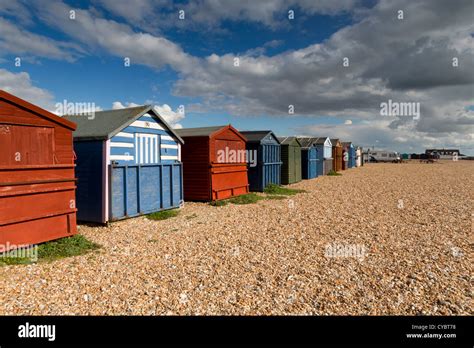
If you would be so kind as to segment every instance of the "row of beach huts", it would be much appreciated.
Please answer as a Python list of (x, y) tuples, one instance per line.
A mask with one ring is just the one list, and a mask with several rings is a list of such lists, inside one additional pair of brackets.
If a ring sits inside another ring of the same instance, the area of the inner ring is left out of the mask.
[(97, 112), (93, 114), (59, 117), (26, 101), (0, 90), (0, 246), (7, 250), (76, 234), (76, 220), (88, 222), (103, 223), (179, 207), (186, 201), (210, 201), (226, 199), (253, 191), (262, 191), (270, 184), (289, 184), (362, 165), (362, 150), (351, 143), (325, 137), (277, 137), (271, 130), (253, 131), (239, 131), (230, 125), (198, 128), (174, 129), (150, 106), (144, 106)]

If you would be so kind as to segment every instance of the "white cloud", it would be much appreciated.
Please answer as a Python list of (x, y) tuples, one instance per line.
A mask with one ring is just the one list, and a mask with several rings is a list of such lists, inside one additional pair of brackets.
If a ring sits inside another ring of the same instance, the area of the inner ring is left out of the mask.
[(142, 105), (131, 102), (126, 103), (126, 105), (119, 101), (115, 101), (114, 103), (113, 101), (112, 108), (114, 110), (128, 108), (140, 106)]
[(0, 89), (1, 89), (20, 98), (27, 100), (29, 102), (49, 110), (54, 110), (54, 98), (51, 92), (41, 88), (34, 86), (29, 74), (25, 72), (13, 73), (4, 69), (0, 69)]
[(76, 9), (76, 19), (72, 20), (66, 15), (58, 16), (58, 13), (68, 14), (73, 8), (59, 1), (49, 1), (41, 4), (35, 3), (38, 16), (44, 21), (55, 28), (59, 29), (92, 50), (99, 48), (104, 49), (117, 56), (130, 59), (131, 64), (141, 64), (156, 68), (160, 68), (167, 65), (178, 71), (189, 72), (198, 64), (198, 60), (185, 53), (180, 46), (165, 38), (156, 36), (143, 32), (134, 32), (130, 26), (95, 16), (87, 10)]
[(185, 116), (183, 112), (182, 114), (179, 110), (173, 111), (172, 109), (169, 105), (165, 104), (161, 105), (157, 105), (153, 108), (174, 128), (182, 128), (182, 125), (177, 122), (184, 120)]
[[(184, 113), (180, 112), (178, 108), (175, 112), (167, 103), (162, 105), (154, 105), (154, 109), (160, 116), (164, 118), (166, 122), (170, 124), (174, 128), (179, 129), (177, 128), (182, 128), (182, 125), (178, 122), (182, 121), (185, 117)], [(114, 101), (112, 107), (113, 110), (126, 108), (140, 106), (140, 104), (132, 103), (134, 102), (123, 103), (119, 101)], [(149, 102), (145, 103), (149, 105)]]
[[(294, 105), (296, 114), (314, 117), (322, 115), (341, 119), (341, 126), (331, 126), (349, 139), (369, 140), (376, 136), (388, 145), (401, 144), (420, 147), (441, 142), (472, 147), (473, 115), (465, 110), (473, 101), (472, 87), (474, 82), (474, 44), (472, 15), (474, 4), (471, 0), (460, 0), (455, 7), (450, 2), (401, 0), (396, 2), (382, 0), (372, 8), (355, 11), (358, 19), (354, 24), (341, 29), (324, 42), (269, 57), (263, 48), (251, 50), (239, 57), (240, 65), (235, 67), (233, 54), (212, 54), (206, 58), (198, 58), (187, 53), (177, 44), (163, 37), (136, 30), (137, 26), (125, 24), (103, 18), (89, 10), (76, 10), (76, 21), (57, 14), (66, 13), (71, 8), (58, 0), (40, 4), (32, 3), (39, 18), (46, 23), (62, 31), (90, 50), (103, 50), (120, 57), (131, 57), (131, 64), (142, 64), (158, 69), (168, 65), (177, 72), (179, 77), (172, 90), (175, 95), (201, 98), (194, 106), (196, 111), (226, 111), (236, 115), (271, 115), (281, 117), (288, 117), (288, 105)], [(327, 13), (331, 14), (354, 10), (356, 2), (290, 0), (225, 2), (218, 0), (203, 0), (185, 4), (187, 17), (195, 23), (217, 25), (224, 19), (258, 22), (271, 27), (278, 26), (278, 16), (291, 5), (303, 11), (296, 14)], [(386, 100), (421, 102), (421, 116), (419, 121), (403, 119), (381, 119), (379, 105)], [(130, 13), (129, 19), (136, 18), (149, 9), (144, 1)], [(171, 123), (181, 120), (175, 111), (167, 110), (163, 104), (161, 113), (167, 113)], [(115, 13), (126, 17), (128, 11), (124, 1), (115, 7)], [(406, 19), (402, 21), (395, 19), (398, 8), (404, 8)], [(453, 55), (459, 58), (460, 67), (452, 68), (451, 61)], [(342, 57), (349, 57), (351, 65), (345, 69), (342, 65)], [(103, 0), (103, 7), (113, 6), (111, 1)], [(342, 120), (352, 120), (354, 124), (344, 125)], [(343, 137), (333, 132), (332, 136)]]

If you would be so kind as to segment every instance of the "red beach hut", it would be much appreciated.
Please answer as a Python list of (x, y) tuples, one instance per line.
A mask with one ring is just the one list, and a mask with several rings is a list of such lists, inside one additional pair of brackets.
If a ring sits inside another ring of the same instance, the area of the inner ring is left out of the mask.
[(28, 245), (35, 244), (76, 234), (76, 213), (73, 141), (72, 132), (77, 128), (75, 124), (10, 94), (0, 89), (0, 248), (0, 252)]
[(220, 200), (248, 193), (249, 189), (246, 158), (246, 139), (240, 132), (230, 125), (224, 126), (178, 129), (174, 131), (185, 141), (182, 147), (183, 179), (184, 195), (184, 200), (207, 201)]

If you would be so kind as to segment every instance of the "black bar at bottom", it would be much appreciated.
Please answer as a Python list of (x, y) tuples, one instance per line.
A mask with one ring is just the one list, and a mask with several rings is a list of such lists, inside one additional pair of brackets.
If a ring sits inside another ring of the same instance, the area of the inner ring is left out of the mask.
[[(323, 317), (175, 317), (60, 317), (16, 316), (14, 317), (0, 317), (0, 346), (3, 348), (18, 344), (38, 346), (64, 344), (132, 344), (136, 346), (149, 343), (170, 344), (260, 344), (283, 344), (287, 345), (314, 344), (346, 345), (389, 344), (405, 344), (417, 346), (472, 346), (473, 338), (473, 317), (343, 317), (339, 316)], [(33, 325), (55, 325), (53, 342), (46, 326), (41, 327)], [(30, 337), (41, 333), (46, 337)]]

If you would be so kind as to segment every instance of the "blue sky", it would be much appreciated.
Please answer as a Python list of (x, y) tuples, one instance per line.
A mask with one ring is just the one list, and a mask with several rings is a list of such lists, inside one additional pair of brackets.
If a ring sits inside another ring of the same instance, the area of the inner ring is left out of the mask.
[[(52, 1), (45, 3), (18, 0), (0, 6), (0, 48), (0, 87), (8, 90), (50, 109), (57, 102), (92, 102), (103, 109), (145, 103), (168, 106), (169, 121), (179, 127), (195, 127), (230, 123), (240, 129), (271, 129), (279, 135), (312, 135), (338, 137), (366, 147), (377, 142), (381, 147), (410, 152), (423, 151), (424, 147), (460, 147), (469, 153), (473, 151), (473, 79), (469, 61), (473, 54), (473, 27), (462, 13), (469, 12), (469, 2), (459, 1), (457, 21), (449, 21), (443, 13), (443, 4), (437, 1), (420, 4), (402, 1), (395, 5), (388, 1), (328, 1), (280, 0), (256, 2), (218, 1), (200, 0), (195, 2), (98, 0), (88, 1)], [(386, 119), (379, 117), (380, 102), (388, 100), (421, 102), (422, 118), (417, 122), (406, 118)], [(462, 63), (456, 71), (449, 65), (452, 55), (458, 55)], [(407, 14), (406, 24), (396, 18), (400, 8)], [(185, 117), (176, 114), (179, 105), (185, 105)], [(350, 57), (350, 68), (342, 67), (343, 57)], [(232, 67), (234, 57), (241, 59), (241, 68)], [(427, 65), (420, 69), (413, 68), (423, 58)], [(67, 17), (70, 10), (77, 11), (74, 22)], [(124, 57), (131, 57), (131, 67), (124, 67)], [(185, 9), (185, 20), (177, 19), (180, 9)], [(16, 56), (22, 59), (21, 67), (13, 66)], [(295, 11), (295, 19), (288, 20), (288, 10)], [(289, 104), (294, 105), (295, 114), (288, 114)]]
[[(181, 105), (198, 102), (199, 98), (180, 97), (172, 93), (172, 87), (177, 78), (177, 73), (168, 67), (157, 69), (132, 63), (130, 67), (124, 67), (123, 58), (99, 50), (73, 62), (61, 61), (45, 58), (35, 62), (23, 62), (21, 67), (15, 69), (14, 63), (15, 55), (5, 55), (6, 60), (0, 66), (13, 71), (26, 71), (38, 85), (52, 92), (58, 101), (67, 100), (73, 102), (91, 101), (104, 109), (109, 109), (115, 101), (140, 104), (151, 102), (170, 105), (174, 109)], [(276, 30), (257, 23), (238, 22), (226, 20), (222, 24), (218, 33), (182, 30), (170, 27), (162, 33), (169, 39), (179, 43), (187, 53), (203, 58), (214, 53), (220, 55), (230, 53), (238, 55), (273, 41), (279, 41), (266, 50), (268, 57), (290, 50), (297, 50), (312, 44), (322, 42), (338, 30), (352, 22), (352, 17), (348, 13), (334, 16), (314, 14), (301, 21), (292, 21), (284, 19), (287, 13), (283, 10), (280, 17), (288, 23), (287, 27)], [(314, 124), (314, 118), (296, 115), (290, 118), (280, 117), (275, 123), (273, 118), (256, 114), (245, 117), (234, 116), (229, 113), (216, 112), (200, 113), (189, 112), (181, 123), (185, 127), (197, 127), (230, 123), (243, 130), (272, 128), (276, 132), (283, 135), (291, 135), (294, 127)], [(41, 22), (35, 22), (34, 33), (57, 40), (67, 40), (67, 36), (60, 31), (52, 29)], [(76, 8), (88, 9), (91, 4), (87, 1), (71, 1), (67, 2)], [(106, 18), (119, 22), (124, 22), (121, 18), (109, 13)], [(340, 121), (321, 116), (318, 121), (339, 123)], [(5, 18), (13, 19), (11, 15)]]

